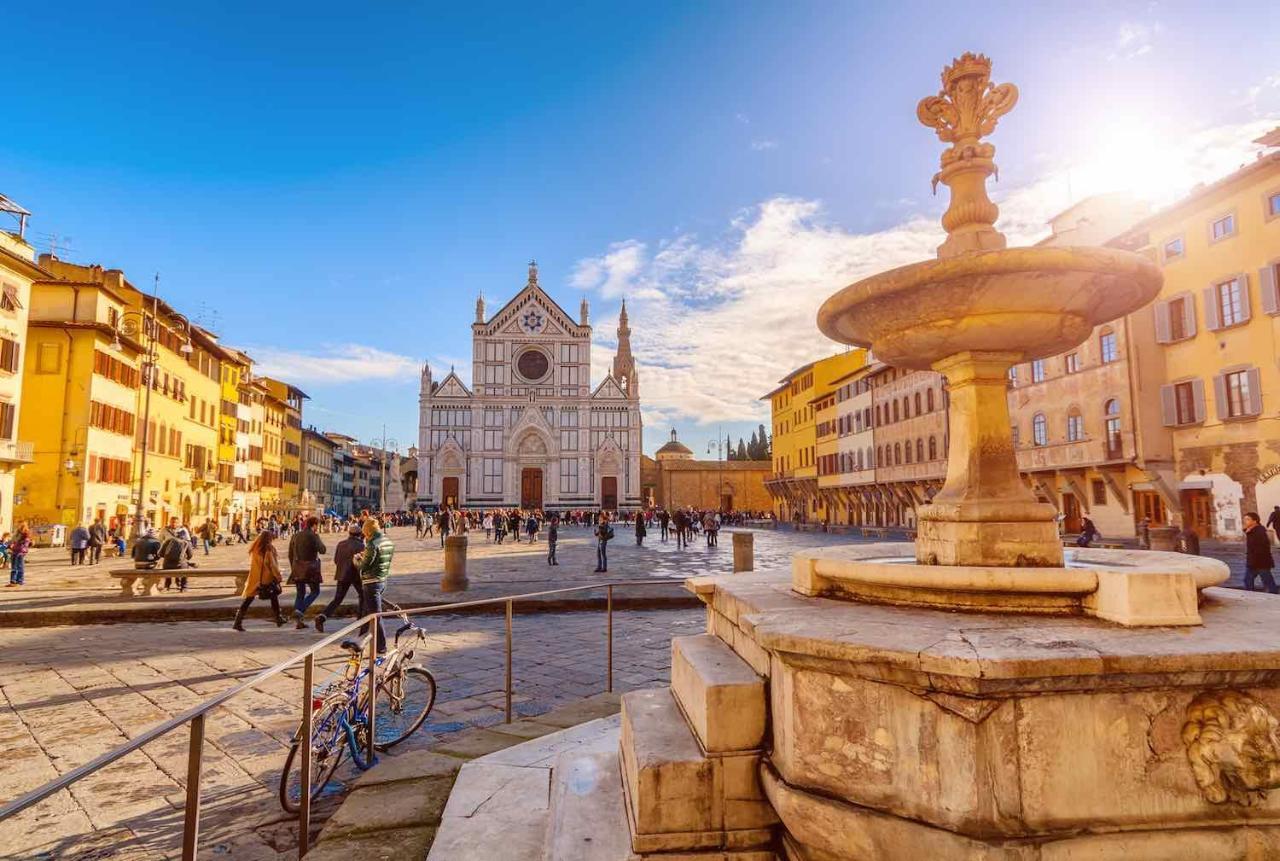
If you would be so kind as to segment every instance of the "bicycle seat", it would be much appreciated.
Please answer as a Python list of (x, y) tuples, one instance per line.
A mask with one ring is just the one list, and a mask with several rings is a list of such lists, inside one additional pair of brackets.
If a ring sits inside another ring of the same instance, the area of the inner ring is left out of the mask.
[(358, 642), (348, 639), (343, 641), (339, 644), (341, 648), (355, 654), (360, 654), (363, 650), (362, 646)]

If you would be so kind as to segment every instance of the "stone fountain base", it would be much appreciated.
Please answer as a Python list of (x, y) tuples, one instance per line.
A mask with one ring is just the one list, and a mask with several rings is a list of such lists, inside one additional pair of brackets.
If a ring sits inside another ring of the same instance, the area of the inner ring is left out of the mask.
[[(1277, 635), (1278, 598), (1219, 589), (1205, 590), (1199, 610), (1204, 626), (1125, 628), (1087, 617), (966, 612), (834, 600), (797, 594), (786, 572), (693, 579), (688, 584), (708, 606), (708, 629), (766, 680), (770, 728), (759, 772), (763, 791), (781, 821), (779, 836), (788, 858), (818, 861), (923, 858), (1003, 859), (1228, 859), (1280, 857), (1280, 794), (1267, 795), (1280, 781), (1280, 639)], [(880, 546), (872, 551), (893, 558), (911, 546)], [(728, 709), (703, 721), (734, 723)]]

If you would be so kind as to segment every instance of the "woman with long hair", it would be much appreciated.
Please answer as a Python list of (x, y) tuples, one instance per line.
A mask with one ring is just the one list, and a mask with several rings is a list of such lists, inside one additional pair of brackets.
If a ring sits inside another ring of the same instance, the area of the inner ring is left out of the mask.
[(282, 579), (278, 559), (278, 555), (273, 543), (275, 536), (271, 530), (262, 530), (251, 544), (248, 552), (250, 564), (250, 572), (247, 578), (242, 592), (243, 600), (236, 613), (233, 629), (240, 631), (244, 630), (242, 623), (246, 613), (255, 598), (261, 598), (270, 601), (277, 627), (283, 625), (286, 620), (280, 613), (279, 599)]

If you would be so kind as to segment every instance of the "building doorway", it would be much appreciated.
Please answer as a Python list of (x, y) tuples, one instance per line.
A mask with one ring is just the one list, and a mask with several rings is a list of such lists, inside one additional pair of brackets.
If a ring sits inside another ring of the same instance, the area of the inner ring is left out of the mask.
[(720, 501), (720, 507), (722, 512), (728, 512), (733, 510), (733, 495), (730, 493), (722, 493)]
[(459, 490), (459, 478), (455, 476), (453, 477), (444, 477), (442, 480), (442, 503), (445, 507), (452, 508), (457, 508), (458, 504)]
[(1134, 491), (1135, 518), (1137, 523), (1141, 523), (1144, 518), (1148, 518), (1150, 527), (1163, 526), (1167, 524), (1167, 518), (1166, 507), (1163, 500), (1158, 493), (1151, 491)]
[(1081, 515), (1079, 501), (1073, 493), (1063, 493), (1063, 513), (1064, 517), (1063, 530), (1068, 533), (1078, 533), (1082, 526)]
[(521, 475), (521, 508), (528, 510), (541, 509), (543, 498), (543, 471), (539, 468), (523, 468)]
[(611, 511), (616, 510), (618, 502), (617, 491), (617, 478), (614, 476), (606, 476), (601, 478), (601, 506), (604, 510)]
[(1184, 524), (1202, 538), (1212, 537), (1213, 531), (1213, 520), (1212, 495), (1210, 491), (1203, 489), (1181, 490), (1180, 498)]

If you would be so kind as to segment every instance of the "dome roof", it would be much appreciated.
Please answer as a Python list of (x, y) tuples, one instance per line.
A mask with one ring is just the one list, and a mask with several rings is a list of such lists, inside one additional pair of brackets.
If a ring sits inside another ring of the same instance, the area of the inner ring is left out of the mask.
[(692, 457), (693, 451), (678, 441), (674, 428), (671, 432), (671, 439), (657, 450), (656, 455), (680, 455)]

